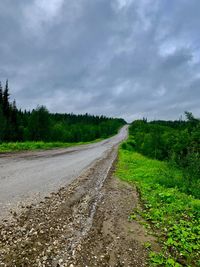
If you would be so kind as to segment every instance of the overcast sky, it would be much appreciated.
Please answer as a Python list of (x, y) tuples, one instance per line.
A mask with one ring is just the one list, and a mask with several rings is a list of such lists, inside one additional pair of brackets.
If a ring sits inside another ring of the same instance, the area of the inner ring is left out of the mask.
[(130, 121), (136, 118), (148, 117), (150, 119), (177, 119), (186, 110), (193, 112), (195, 116), (200, 116), (200, 0), (57, 0), (2, 0), (0, 4), (0, 80), (4, 82), (8, 77), (12, 98), (16, 98), (18, 107), (30, 109), (42, 104), (46, 106), (52, 112), (65, 112), (101, 114), (111, 116), (122, 117)]

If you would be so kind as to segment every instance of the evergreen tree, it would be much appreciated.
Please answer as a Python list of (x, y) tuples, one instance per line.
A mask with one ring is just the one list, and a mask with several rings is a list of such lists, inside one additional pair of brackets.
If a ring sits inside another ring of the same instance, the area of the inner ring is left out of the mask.
[(5, 91), (4, 89), (3, 96), (3, 112), (6, 117), (9, 118), (9, 113), (10, 109), (9, 98), (10, 94), (9, 93), (8, 80), (6, 80)]
[(5, 118), (3, 114), (2, 108), (0, 105), (0, 142), (2, 142), (4, 140), (6, 127), (6, 122)]
[(32, 111), (23, 111), (17, 109), (15, 99), (12, 104), (9, 100), (9, 88), (8, 81), (7, 79), (4, 91), (0, 82), (0, 106), (1, 110), (0, 117), (0, 141), (24, 141), (28, 140), (33, 141), (57, 141), (68, 142), (91, 141), (98, 138), (105, 138), (116, 133), (120, 127), (126, 122), (121, 119), (108, 118), (104, 116), (94, 116), (87, 113), (83, 115), (67, 114), (51, 114), (43, 105)]
[(11, 106), (11, 121), (16, 127), (17, 125), (17, 113), (18, 113), (16, 105), (16, 101), (14, 100)]
[(1, 82), (0, 83), (0, 104), (1, 108), (3, 104), (3, 90)]
[(29, 131), (31, 140), (39, 141), (44, 140), (50, 140), (50, 124), (49, 113), (45, 106), (38, 106), (36, 110), (33, 110), (33, 111), (30, 117), (29, 126)]

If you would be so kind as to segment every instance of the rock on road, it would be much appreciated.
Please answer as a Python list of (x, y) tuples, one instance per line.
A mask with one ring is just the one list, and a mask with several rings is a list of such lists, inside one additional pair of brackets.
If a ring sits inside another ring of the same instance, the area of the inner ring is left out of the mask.
[(37, 201), (50, 193), (59, 189), (59, 188), (68, 184), (77, 177), (93, 163), (97, 160), (101, 158), (124, 139), (127, 137), (127, 126), (124, 126), (116, 136), (97, 143), (62, 149), (56, 149), (43, 151), (25, 152), (2, 154), (0, 156), (0, 217), (2, 218), (8, 215), (10, 209), (16, 209), (18, 205), (24, 203), (28, 204)]

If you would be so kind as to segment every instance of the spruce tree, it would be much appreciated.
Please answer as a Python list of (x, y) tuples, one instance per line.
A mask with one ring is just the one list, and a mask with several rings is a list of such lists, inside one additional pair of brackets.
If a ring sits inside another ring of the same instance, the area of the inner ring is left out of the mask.
[(0, 105), (0, 142), (4, 141), (5, 134), (6, 130), (6, 121), (2, 111), (2, 107)]
[(11, 107), (12, 107), (11, 110), (11, 121), (16, 127), (17, 125), (17, 111), (18, 113), (16, 105), (16, 101), (14, 100)]
[(3, 90), (1, 82), (0, 83), (0, 105), (2, 108), (3, 100)]
[(9, 111), (10, 107), (9, 100), (9, 95), (10, 95), (9, 93), (8, 80), (6, 80), (5, 91), (4, 89), (3, 96), (3, 112), (6, 118), (9, 119)]

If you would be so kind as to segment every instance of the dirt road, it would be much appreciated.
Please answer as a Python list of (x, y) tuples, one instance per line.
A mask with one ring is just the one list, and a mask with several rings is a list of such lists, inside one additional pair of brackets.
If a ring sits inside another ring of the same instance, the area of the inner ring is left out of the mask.
[(115, 146), (127, 136), (127, 125), (121, 129), (118, 135), (98, 143), (74, 147), (73, 148), (49, 150), (37, 152), (28, 152), (0, 155), (0, 217), (7, 216), (10, 209), (15, 209), (25, 203), (25, 205), (35, 202), (52, 192), (58, 190), (59, 188), (68, 184), (77, 177), (91, 165), (95, 161), (103, 157)]
[(4, 220), (0, 225), (0, 266), (15, 267), (88, 267), (100, 266), (117, 267), (123, 266), (128, 267), (138, 267), (147, 266), (147, 252), (143, 244), (148, 241), (156, 248), (156, 243), (154, 237), (148, 235), (143, 226), (136, 221), (129, 221), (128, 218), (134, 207), (138, 206), (138, 195), (135, 189), (131, 186), (118, 180), (112, 175), (114, 163), (116, 161), (118, 144), (126, 135), (127, 128), (123, 128), (119, 135), (101, 143), (72, 150), (68, 153), (60, 154), (61, 150), (57, 151), (58, 155), (52, 156), (53, 151), (41, 152), (49, 154), (44, 156), (37, 153), (36, 159), (31, 155), (12, 156), (12, 159), (4, 157), (5, 162), (10, 160), (14, 162), (31, 162), (35, 160), (39, 163), (39, 161), (44, 159), (49, 160), (59, 157), (66, 157), (72, 155), (79, 157), (78, 154), (83, 152), (82, 157), (89, 157), (92, 149), (100, 151), (96, 160), (92, 159), (89, 167), (81, 168), (81, 174), (70, 182), (66, 179), (65, 183), (70, 183), (57, 190), (58, 186), (54, 188), (54, 193), (50, 194), (41, 201), (24, 207), (19, 214), (14, 211), (12, 220)]

